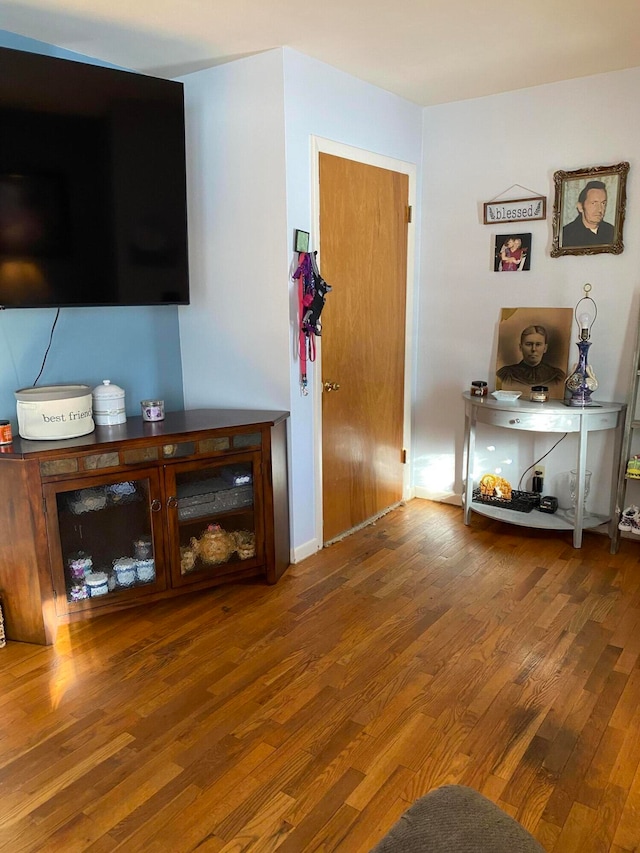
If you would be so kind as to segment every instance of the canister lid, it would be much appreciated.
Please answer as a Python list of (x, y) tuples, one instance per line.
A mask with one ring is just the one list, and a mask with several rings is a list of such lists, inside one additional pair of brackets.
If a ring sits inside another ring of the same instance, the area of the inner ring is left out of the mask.
[(94, 399), (108, 398), (110, 399), (120, 397), (124, 397), (125, 393), (124, 389), (113, 383), (109, 379), (103, 380), (102, 384), (95, 387), (92, 392)]
[(85, 577), (86, 583), (90, 586), (100, 586), (107, 583), (108, 578), (106, 573), (102, 572), (95, 572), (91, 573), (87, 573)]
[(116, 571), (122, 571), (134, 569), (136, 565), (136, 561), (129, 557), (121, 557), (113, 560), (113, 565)]
[(62, 384), (56, 385), (23, 388), (14, 392), (16, 399), (21, 402), (47, 402), (57, 400), (65, 400), (79, 397), (83, 397), (89, 394), (90, 390), (89, 386), (82, 384)]

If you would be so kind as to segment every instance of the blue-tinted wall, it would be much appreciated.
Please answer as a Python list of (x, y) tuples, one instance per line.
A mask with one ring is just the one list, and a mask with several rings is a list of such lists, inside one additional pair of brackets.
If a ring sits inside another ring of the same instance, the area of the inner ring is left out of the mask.
[[(163, 398), (168, 411), (183, 409), (182, 375), (177, 307), (155, 307), (79, 308), (62, 308), (39, 386), (60, 383), (85, 383), (93, 387), (106, 378), (125, 389), (128, 415), (139, 414), (141, 398)], [(9, 418), (17, 434), (15, 390), (33, 384), (40, 370), (56, 314), (56, 309), (7, 309), (0, 312), (0, 419)], [(108, 64), (21, 36), (0, 30), (0, 46), (101, 65)]]

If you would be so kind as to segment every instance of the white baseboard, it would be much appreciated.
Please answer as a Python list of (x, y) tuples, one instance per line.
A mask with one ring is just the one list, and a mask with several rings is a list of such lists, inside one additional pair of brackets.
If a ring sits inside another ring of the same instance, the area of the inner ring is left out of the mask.
[(416, 487), (415, 490), (415, 497), (458, 506), (462, 506), (462, 500), (461, 496), (453, 493), (433, 493), (424, 488)]
[(291, 563), (294, 564), (298, 563), (307, 558), (317, 553), (322, 547), (316, 538), (315, 538), (299, 546), (291, 549), (290, 556)]

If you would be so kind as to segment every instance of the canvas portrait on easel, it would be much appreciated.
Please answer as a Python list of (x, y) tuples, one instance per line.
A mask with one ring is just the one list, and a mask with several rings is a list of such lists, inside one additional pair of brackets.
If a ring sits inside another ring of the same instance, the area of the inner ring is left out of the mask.
[(568, 366), (573, 310), (569, 308), (503, 308), (501, 312), (498, 339), (496, 374), (496, 389), (520, 391), (527, 394), (532, 386), (543, 385), (549, 389), (549, 398), (563, 400)]

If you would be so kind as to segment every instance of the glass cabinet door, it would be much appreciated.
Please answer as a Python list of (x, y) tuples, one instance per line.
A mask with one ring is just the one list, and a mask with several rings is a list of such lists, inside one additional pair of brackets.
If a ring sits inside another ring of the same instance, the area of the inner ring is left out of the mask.
[(172, 582), (174, 586), (196, 583), (213, 575), (224, 575), (250, 569), (262, 563), (264, 554), (261, 503), (262, 496), (259, 472), (259, 454), (247, 453), (212, 463), (187, 463), (166, 469), (171, 548)]
[(162, 552), (160, 483), (158, 470), (148, 470), (126, 479), (104, 478), (45, 485), (45, 495), (57, 610), (59, 614), (101, 606), (130, 597), (166, 588)]

